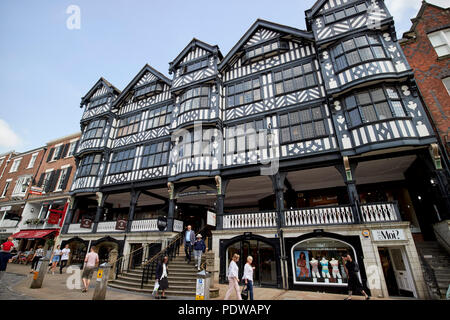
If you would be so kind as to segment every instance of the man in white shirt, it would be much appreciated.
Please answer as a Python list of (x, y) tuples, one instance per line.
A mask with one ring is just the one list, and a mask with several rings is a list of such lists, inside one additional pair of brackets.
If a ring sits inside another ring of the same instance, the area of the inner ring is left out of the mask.
[(239, 280), (239, 266), (238, 268), (237, 263), (239, 260), (239, 256), (238, 254), (234, 254), (230, 263), (228, 273), (229, 287), (227, 291), (225, 296), (225, 300), (228, 300), (234, 290), (236, 292), (237, 298), (238, 300), (242, 300), (241, 293), (240, 295)]
[(65, 248), (61, 250), (61, 254), (60, 269), (60, 274), (62, 274), (63, 268), (68, 265), (67, 264), (70, 256), (70, 253), (71, 251), (68, 244), (66, 244)]

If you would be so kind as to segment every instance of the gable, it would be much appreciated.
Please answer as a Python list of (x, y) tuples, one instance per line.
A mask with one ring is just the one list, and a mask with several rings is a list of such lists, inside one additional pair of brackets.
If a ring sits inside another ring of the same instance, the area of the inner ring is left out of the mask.
[(184, 57), (181, 62), (182, 63), (186, 63), (192, 60), (195, 60), (204, 56), (206, 57), (210, 53), (204, 49), (199, 47), (193, 47)]
[(355, 0), (327, 0), (323, 5), (319, 11), (321, 13), (322, 13), (331, 9), (332, 9), (348, 4), (352, 2), (355, 2)]
[(146, 72), (145, 72), (143, 76), (142, 76), (134, 87), (135, 88), (140, 87), (144, 85), (152, 82), (157, 80), (158, 78), (150, 72), (148, 71)]
[(102, 84), (94, 93), (91, 98), (91, 99), (95, 99), (96, 98), (104, 95), (108, 92), (108, 88), (107, 88)]
[(248, 48), (249, 47), (265, 41), (279, 37), (281, 34), (277, 32), (264, 28), (260, 28), (255, 32), (244, 46), (244, 48)]

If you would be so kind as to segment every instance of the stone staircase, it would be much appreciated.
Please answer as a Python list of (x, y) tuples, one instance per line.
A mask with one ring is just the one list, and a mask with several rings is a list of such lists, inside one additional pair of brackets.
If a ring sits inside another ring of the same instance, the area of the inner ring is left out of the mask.
[[(450, 282), (450, 257), (448, 253), (440, 246), (438, 242), (430, 241), (424, 242), (417, 242), (416, 245), (419, 255), (426, 261), (428, 266), (433, 270), (437, 283), (440, 293), (440, 298), (445, 300), (446, 293), (448, 289)], [(424, 271), (427, 284), (430, 288), (432, 293), (436, 295), (437, 299), (437, 289), (434, 281), (430, 281), (431, 275), (427, 271), (427, 267), (421, 260), (422, 267)]]
[[(193, 260), (189, 265), (185, 260), (184, 249), (180, 247), (180, 255), (171, 260), (168, 265), (168, 269), (169, 273), (168, 277), (169, 283), (169, 287), (166, 291), (166, 296), (174, 296), (195, 297), (196, 287), (196, 280), (197, 268), (195, 268)], [(138, 267), (118, 276), (117, 279), (109, 281), (108, 285), (113, 288), (143, 293), (152, 293), (155, 282), (154, 275), (141, 290), (141, 283), (143, 271), (142, 267)]]

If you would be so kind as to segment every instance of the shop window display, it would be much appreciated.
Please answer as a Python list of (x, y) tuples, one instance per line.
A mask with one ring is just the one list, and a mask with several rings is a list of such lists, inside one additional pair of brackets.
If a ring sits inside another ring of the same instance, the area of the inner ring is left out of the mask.
[(293, 246), (291, 253), (292, 259), (292, 267), (295, 275), (294, 280), (294, 284), (312, 284), (335, 285), (346, 285), (347, 279), (342, 259), (342, 255), (346, 252), (351, 252), (355, 257), (353, 248), (346, 243), (335, 239), (327, 238), (312, 238), (300, 242)]

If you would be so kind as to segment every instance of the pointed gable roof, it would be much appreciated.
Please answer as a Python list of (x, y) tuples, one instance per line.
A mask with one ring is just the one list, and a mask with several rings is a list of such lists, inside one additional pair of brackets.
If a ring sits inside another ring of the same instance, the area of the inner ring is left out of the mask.
[(441, 6), (429, 3), (424, 0), (422, 2), (422, 3), (421, 7), (418, 12), (416, 16), (414, 18), (410, 19), (412, 23), (411, 28), (403, 34), (403, 39), (399, 40), (401, 41), (405, 41), (414, 37), (414, 35), (413, 35), (418, 24), (425, 11), (428, 7), (433, 7), (440, 10), (446, 11), (450, 10), (449, 6), (445, 7), (441, 7)]
[(116, 106), (128, 95), (129, 91), (135, 88), (157, 80), (159, 80), (165, 83), (169, 86), (171, 86), (171, 80), (148, 64), (146, 64), (121, 93), (112, 105), (112, 108)]
[(258, 19), (249, 29), (236, 44), (225, 57), (220, 63), (219, 68), (221, 70), (228, 64), (234, 55), (242, 49), (256, 44), (260, 42), (266, 41), (272, 38), (278, 37), (280, 35), (288, 34), (307, 39), (313, 41), (314, 38), (312, 33), (310, 32), (279, 24), (260, 19)]
[(325, 10), (326, 10), (344, 5), (348, 4), (352, 2), (355, 2), (357, 0), (319, 0), (314, 3), (314, 4), (308, 11), (307, 9), (308, 15), (313, 16), (319, 11), (323, 8)]
[(83, 107), (84, 104), (93, 97), (99, 96), (104, 94), (109, 91), (114, 93), (119, 94), (122, 92), (114, 86), (112, 84), (102, 77), (101, 77), (82, 99), (81, 102), (80, 107)]
[(216, 45), (214, 46), (199, 40), (195, 38), (193, 38), (190, 43), (186, 46), (176, 58), (171, 62), (168, 64), (170, 65), (169, 72), (172, 73), (174, 68), (189, 54), (191, 50), (195, 48), (199, 48), (207, 51), (208, 52), (215, 54), (222, 60), (223, 56), (218, 46)]

